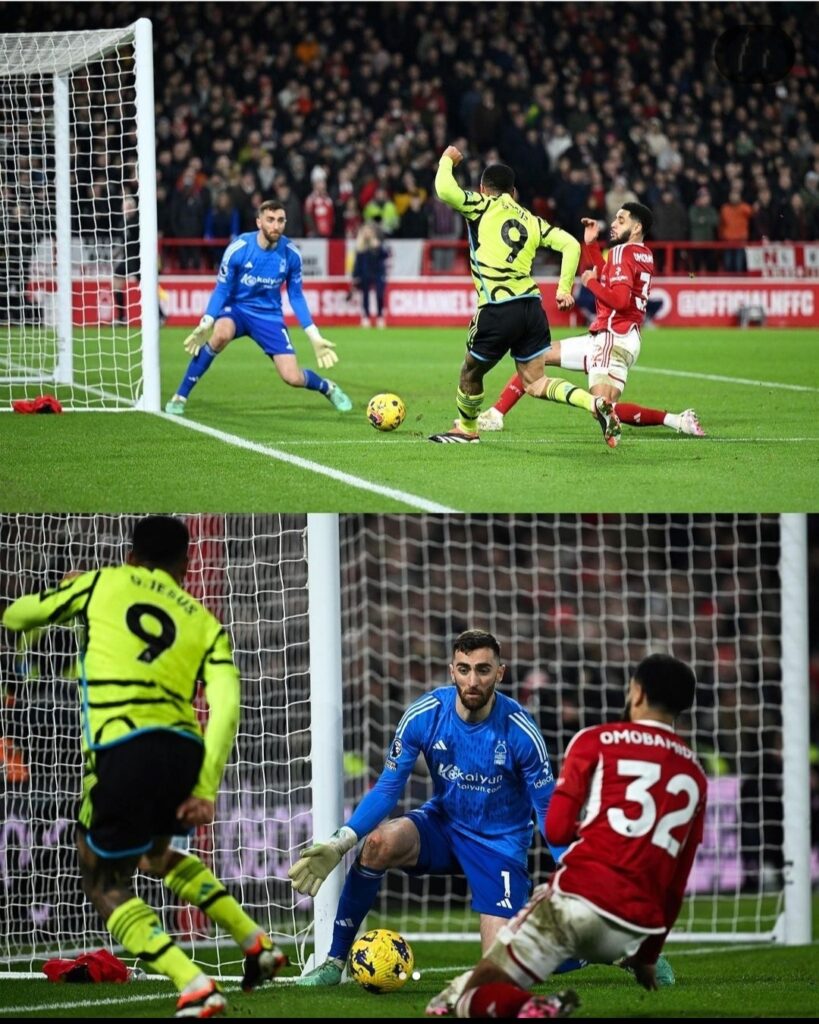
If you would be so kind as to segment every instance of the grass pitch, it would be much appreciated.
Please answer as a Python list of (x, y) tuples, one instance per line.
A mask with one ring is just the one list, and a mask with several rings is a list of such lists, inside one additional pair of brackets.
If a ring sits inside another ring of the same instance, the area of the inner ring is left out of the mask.
[[(814, 1018), (819, 1014), (819, 963), (816, 942), (811, 946), (784, 948), (749, 946), (698, 948), (679, 946), (666, 950), (678, 976), (675, 986), (652, 993), (644, 992), (628, 974), (613, 967), (595, 966), (557, 977), (534, 990), (545, 993), (573, 987), (583, 1003), (575, 1015), (579, 1018), (671, 1018), (675, 1017)], [(237, 980), (223, 985), (229, 1000), (229, 1016), (245, 1018), (420, 1018), (429, 999), (443, 988), (448, 979), (476, 962), (477, 944), (444, 942), (415, 944), (416, 966), (422, 975), (419, 981), (410, 981), (398, 992), (382, 996), (371, 995), (352, 982), (333, 989), (303, 989), (278, 981), (248, 995), (241, 992)], [(176, 994), (168, 982), (148, 981), (126, 985), (54, 985), (42, 980), (0, 980), (0, 1019), (39, 1018), (115, 1018), (172, 1017)]]
[[(471, 446), (431, 445), (426, 437), (448, 428), (455, 414), (454, 399), (466, 332), (460, 329), (388, 329), (384, 331), (341, 328), (327, 331), (341, 357), (331, 375), (353, 399), (353, 412), (339, 415), (322, 396), (284, 386), (267, 359), (249, 339), (236, 340), (219, 358), (192, 394), (184, 421), (143, 413), (0, 417), (5, 456), (0, 467), (0, 504), (5, 511), (115, 512), (178, 511), (573, 511), (814, 511), (819, 503), (819, 452), (817, 331), (761, 329), (649, 329), (624, 396), (627, 401), (674, 411), (695, 407), (709, 437), (702, 439), (680, 436), (664, 428), (624, 428), (620, 447), (607, 450), (596, 423), (581, 410), (525, 398), (507, 418), (507, 429)], [(367, 400), (379, 391), (394, 391), (406, 401), (408, 418), (394, 434), (378, 434), (364, 417)], [(182, 346), (185, 329), (164, 329), (161, 343), (163, 403), (174, 392), (188, 362)], [(486, 377), (486, 406), (492, 403), (514, 367), (508, 358)], [(304, 365), (313, 366), (312, 354), (299, 328), (292, 333)], [(560, 374), (584, 385), (584, 376), (560, 370)]]

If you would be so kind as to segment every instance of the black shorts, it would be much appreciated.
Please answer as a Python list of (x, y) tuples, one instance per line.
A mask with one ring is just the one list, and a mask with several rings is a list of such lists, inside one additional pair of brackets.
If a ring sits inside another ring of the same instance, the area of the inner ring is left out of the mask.
[(517, 362), (527, 362), (544, 353), (552, 346), (549, 326), (539, 298), (526, 298), (480, 307), (472, 319), (468, 331), (467, 349), (476, 360), (493, 365), (509, 352)]
[(79, 824), (87, 830), (87, 841), (92, 850), (102, 856), (113, 857), (137, 856), (151, 849), (157, 837), (188, 833), (189, 829), (177, 820), (176, 809), (190, 794), (198, 778), (204, 752), (203, 743), (168, 730), (153, 730), (94, 753), (95, 768), (79, 818)]

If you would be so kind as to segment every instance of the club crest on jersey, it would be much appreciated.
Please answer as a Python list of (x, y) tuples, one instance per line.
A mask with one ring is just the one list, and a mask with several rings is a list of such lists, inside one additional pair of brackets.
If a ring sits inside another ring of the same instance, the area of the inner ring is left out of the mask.
[(501, 766), (505, 765), (507, 757), (507, 746), (504, 740), (499, 740), (495, 748), (494, 755), (494, 764), (497, 766)]
[(390, 748), (389, 757), (394, 760), (398, 760), (401, 754), (403, 748), (401, 738), (395, 737)]

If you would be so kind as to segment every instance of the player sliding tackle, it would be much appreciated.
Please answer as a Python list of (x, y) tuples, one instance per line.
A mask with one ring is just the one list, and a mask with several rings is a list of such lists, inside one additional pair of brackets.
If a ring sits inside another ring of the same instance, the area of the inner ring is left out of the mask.
[(281, 378), (289, 386), (320, 392), (341, 412), (349, 411), (353, 404), (338, 385), (308, 369), (301, 371), (284, 322), (280, 289), (285, 286), (294, 312), (312, 344), (320, 369), (330, 369), (338, 360), (334, 344), (323, 338), (314, 324), (302, 290), (302, 260), (298, 249), (284, 234), (286, 216), (282, 203), (269, 199), (259, 206), (257, 221), (258, 232), (248, 232), (238, 236), (225, 250), (217, 277), (217, 284), (200, 323), (185, 340), (184, 348), (193, 357), (177, 391), (165, 407), (166, 414), (184, 415), (188, 396), (216, 357), (235, 337), (249, 335), (272, 360)]
[[(681, 433), (699, 437), (705, 436), (695, 411), (688, 409), (679, 414), (618, 401), (626, 385), (629, 370), (638, 360), (641, 345), (640, 328), (644, 321), (654, 267), (653, 256), (643, 240), (653, 221), (650, 210), (638, 202), (629, 202), (618, 211), (611, 225), (612, 248), (608, 261), (604, 261), (597, 241), (598, 227), (596, 219), (582, 218), (584, 229), (583, 263), (592, 266), (582, 274), (581, 281), (596, 297), (597, 315), (587, 334), (555, 342), (545, 356), (545, 364), (587, 372), (590, 392), (612, 403), (621, 422), (636, 426), (666, 426)], [(510, 379), (493, 407), (480, 415), (478, 422), (481, 430), (503, 431), (505, 416), (525, 394), (525, 386), (520, 374)]]
[(453, 1014), (460, 1018), (551, 1018), (568, 1016), (579, 1002), (571, 990), (550, 996), (531, 996), (529, 989), (547, 978), (570, 955), (605, 964), (620, 957), (646, 990), (658, 988), (658, 956), (679, 912), (696, 851), (703, 834), (707, 780), (692, 751), (673, 730), (674, 717), (692, 707), (697, 683), (691, 668), (671, 656), (656, 654), (642, 660), (629, 684), (624, 721), (583, 729), (569, 744), (546, 818), (546, 836), (549, 843), (570, 844), (550, 882), (537, 888), (523, 910), (498, 935), (475, 969), (458, 977), (426, 1007), (429, 1016)]
[(479, 193), (463, 189), (455, 179), (451, 170), (464, 159), (456, 146), (448, 146), (441, 157), (435, 183), (439, 198), (464, 216), (468, 227), (471, 271), (478, 296), (478, 309), (468, 329), (467, 350), (461, 370), (456, 402), (459, 418), (451, 431), (429, 437), (435, 443), (478, 443), (478, 419), (484, 396), (483, 378), (508, 352), (513, 356), (527, 395), (585, 409), (599, 421), (607, 446), (616, 447), (620, 436), (620, 423), (607, 398), (594, 396), (562, 379), (545, 376), (544, 357), (551, 345), (550, 331), (541, 303), (540, 290), (530, 273), (538, 247), (551, 248), (563, 253), (556, 302), (559, 309), (569, 309), (575, 304), (570, 292), (580, 256), (580, 246), (572, 236), (531, 213), (517, 202), (514, 171), (504, 164), (491, 164), (483, 171)]

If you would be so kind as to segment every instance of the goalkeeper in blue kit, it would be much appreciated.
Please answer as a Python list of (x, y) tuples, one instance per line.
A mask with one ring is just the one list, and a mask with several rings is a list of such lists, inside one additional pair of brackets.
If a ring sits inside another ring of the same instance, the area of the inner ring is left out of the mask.
[(165, 407), (165, 413), (183, 416), (190, 393), (217, 356), (234, 338), (247, 335), (272, 359), (279, 375), (286, 384), (322, 393), (338, 411), (345, 412), (352, 408), (351, 401), (338, 385), (309, 369), (300, 369), (284, 320), (281, 291), (285, 285), (293, 311), (311, 342), (320, 369), (330, 369), (338, 360), (334, 344), (323, 338), (314, 323), (302, 290), (302, 258), (297, 248), (284, 234), (286, 216), (282, 203), (268, 199), (259, 206), (257, 221), (258, 231), (241, 234), (225, 249), (217, 278), (217, 284), (199, 324), (185, 340), (184, 346), (192, 358), (177, 391)]
[[(314, 896), (345, 853), (366, 836), (360, 855), (348, 873), (337, 912), (329, 958), (297, 983), (314, 986), (339, 984), (349, 950), (360, 925), (375, 900), (386, 869), (397, 868), (412, 874), (464, 874), (470, 885), (473, 909), (480, 914), (482, 948), (488, 948), (500, 927), (524, 905), (531, 888), (527, 870), (527, 853), (533, 837), (534, 818), (543, 829), (546, 809), (555, 783), (545, 743), (532, 717), (517, 702), (495, 690), (505, 671), (496, 637), (480, 630), (469, 630), (456, 638), (450, 672), (454, 685), (436, 688), (411, 704), (398, 724), (381, 776), (348, 821), (329, 840), (306, 849), (288, 874), (296, 891)], [(424, 754), (433, 782), (433, 797), (420, 808), (379, 825), (398, 801), (419, 754)]]

